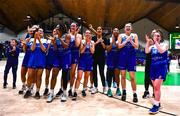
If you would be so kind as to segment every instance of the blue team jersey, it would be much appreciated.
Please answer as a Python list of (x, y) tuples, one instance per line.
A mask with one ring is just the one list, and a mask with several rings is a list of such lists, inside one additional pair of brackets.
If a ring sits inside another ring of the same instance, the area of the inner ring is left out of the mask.
[(80, 56), (78, 68), (78, 70), (88, 71), (92, 71), (93, 69), (93, 55), (90, 51), (90, 46), (94, 44), (94, 41), (91, 41), (90, 45), (86, 45), (86, 41), (87, 40), (82, 40), (82, 44), (85, 46), (87, 47), (86, 48), (84, 52), (85, 53), (81, 53)]
[[(57, 51), (57, 55), (60, 56), (62, 56), (63, 48), (62, 44), (59, 39), (60, 38), (56, 38)], [(64, 41), (64, 38), (63, 39)]]
[(47, 41), (48, 45), (48, 49), (46, 55), (46, 69), (51, 69), (53, 67), (54, 61), (56, 57), (55, 56), (55, 50), (53, 44), (52, 45), (50, 40)]
[[(64, 48), (62, 44), (58, 38), (57, 37), (56, 42), (57, 48), (55, 61), (54, 62), (54, 66), (52, 67), (60, 68), (61, 69), (65, 69), (69, 70), (70, 69), (71, 61), (71, 46), (70, 44), (68, 48)], [(65, 35), (63, 35), (62, 40), (65, 41)]]
[[(40, 44), (38, 40), (36, 40), (36, 46), (35, 50), (31, 52), (31, 55), (28, 63), (28, 67), (31, 68), (45, 68), (46, 62), (46, 52), (42, 51), (40, 47)], [(43, 38), (42, 37), (41, 42), (44, 46), (47, 50), (48, 45), (47, 42), (47, 40)], [(30, 43), (30, 48), (32, 46), (34, 39), (35, 38), (31, 38)]]
[(80, 51), (79, 53), (79, 47), (76, 47), (75, 44), (76, 39), (75, 41), (75, 35), (72, 35), (71, 33), (71, 42), (70, 42), (72, 57), (72, 64), (78, 64), (79, 60)]
[[(121, 70), (136, 71), (136, 51), (135, 49), (130, 42), (127, 42), (124, 47), (120, 49), (118, 55), (119, 53), (118, 57), (119, 55), (118, 59), (119, 57), (119, 63), (118, 68)], [(122, 44), (125, 40), (126, 42), (127, 36), (127, 35), (123, 33), (124, 34), (120, 34), (121, 38), (122, 38), (122, 42), (121, 42)], [(132, 33), (129, 35), (131, 36), (133, 41), (134, 41), (136, 34)]]
[(31, 36), (28, 32), (25, 37), (25, 40), (27, 38), (31, 38)]
[(168, 58), (167, 59), (168, 54), (167, 51), (163, 53), (162, 54), (158, 52), (158, 50), (156, 46), (152, 46), (151, 50), (151, 54), (152, 58), (151, 56), (152, 61), (151, 59), (151, 65), (163, 65), (167, 64)]
[(63, 48), (63, 52), (62, 63), (62, 69), (69, 70), (71, 67), (71, 63), (72, 59), (70, 58), (72, 58), (71, 53), (71, 47), (70, 44), (68, 48)]
[[(156, 46), (154, 45), (152, 46), (151, 47), (151, 58), (152, 56), (151, 60), (150, 75), (151, 79), (153, 80), (157, 79), (161, 79), (165, 80), (167, 72), (167, 60), (168, 54), (166, 50), (164, 53), (159, 53), (159, 52)], [(164, 46), (167, 44), (161, 43), (160, 46)]]
[[(22, 66), (26, 67), (27, 69), (28, 65), (29, 59), (31, 55), (31, 50), (30, 45), (33, 43), (29, 41), (26, 43), (26, 48), (25, 55), (23, 59)], [(26, 39), (29, 38), (31, 38), (30, 35), (27, 34)]]
[[(112, 49), (111, 50), (107, 52), (107, 57), (106, 62), (108, 69), (113, 69), (117, 68), (118, 60), (118, 51), (117, 47), (116, 42), (112, 44)], [(106, 45), (110, 45), (112, 42), (112, 37), (108, 39), (107, 40)], [(114, 40), (117, 41), (117, 38)]]
[[(123, 48), (121, 48), (121, 51), (127, 52), (128, 55), (131, 54), (135, 55), (135, 49), (130, 42), (127, 42)], [(125, 40), (126, 42), (127, 36), (126, 34), (120, 34), (121, 38), (122, 38), (122, 42), (121, 42), (122, 44)], [(129, 35), (131, 36), (133, 41), (134, 41), (136, 34), (132, 33)]]

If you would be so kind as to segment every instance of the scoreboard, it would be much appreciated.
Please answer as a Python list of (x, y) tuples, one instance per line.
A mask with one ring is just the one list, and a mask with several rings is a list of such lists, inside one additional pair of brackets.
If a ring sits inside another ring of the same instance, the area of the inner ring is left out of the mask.
[(170, 42), (170, 46), (169, 46), (171, 50), (178, 50), (179, 49), (180, 51), (180, 32), (172, 32), (171, 31), (170, 36), (169, 42), (170, 40), (169, 44)]

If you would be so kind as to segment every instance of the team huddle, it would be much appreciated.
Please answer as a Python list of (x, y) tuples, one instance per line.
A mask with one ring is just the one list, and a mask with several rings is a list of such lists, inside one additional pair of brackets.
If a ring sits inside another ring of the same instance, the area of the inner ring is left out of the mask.
[[(102, 34), (102, 27), (98, 27), (97, 30), (93, 29), (92, 25), (89, 25), (89, 29), (86, 30), (83, 35), (79, 34), (79, 30), (76, 23), (72, 23), (70, 26), (69, 32), (66, 25), (62, 24), (57, 25), (53, 31), (51, 37), (50, 35), (44, 38), (44, 34), (43, 29), (35, 25), (29, 28), (28, 27), (28, 32), (25, 38), (21, 40), (21, 44), (22, 44), (25, 55), (22, 63), (21, 72), (22, 88), (19, 92), (19, 94), (24, 94), (24, 98), (32, 97), (32, 91), (35, 84), (36, 86), (35, 98), (40, 100), (40, 93), (42, 78), (42, 73), (45, 68), (45, 89), (43, 95), (47, 97), (47, 103), (51, 103), (55, 97), (60, 97), (62, 103), (63, 102), (67, 101), (67, 97), (69, 97), (73, 100), (77, 100), (77, 92), (81, 82), (82, 76), (84, 76), (82, 95), (84, 98), (86, 95), (88, 82), (90, 79), (90, 89), (92, 95), (98, 92), (98, 86), (97, 65), (99, 68), (99, 72), (103, 88), (103, 93), (107, 94), (107, 96), (112, 97), (111, 85), (113, 80), (114, 79), (117, 84), (116, 95), (121, 96), (121, 100), (126, 101), (126, 71), (128, 71), (130, 78), (133, 94), (133, 102), (137, 103), (138, 99), (136, 91), (136, 82), (135, 78), (136, 66), (136, 50), (138, 47), (138, 38), (137, 34), (131, 32), (132, 30), (132, 25), (129, 23), (125, 24), (124, 33), (120, 34), (118, 28), (114, 28), (112, 34), (111, 38), (104, 38)], [(150, 113), (155, 113), (159, 111), (160, 105), (160, 88), (165, 77), (167, 72), (167, 52), (168, 48), (167, 45), (162, 42), (161, 41), (162, 34), (160, 30), (154, 30), (152, 37), (145, 36), (147, 41), (145, 51), (147, 53), (151, 53), (152, 59), (150, 70), (150, 77), (152, 81), (154, 89), (155, 101), (153, 106), (150, 110)], [(4, 82), (3, 87), (6, 88), (7, 84), (7, 75), (11, 66), (13, 70), (13, 88), (16, 88), (16, 72), (17, 70), (19, 50), (16, 46), (16, 41), (11, 39), (11, 44), (12, 48), (8, 50), (9, 55), (4, 73)], [(61, 86), (57, 94), (55, 95), (54, 91), (56, 84), (58, 75), (61, 69)], [(105, 72), (105, 67), (105, 63), (107, 66), (107, 71)], [(122, 88), (122, 94), (120, 88), (120, 81)], [(10, 59), (11, 57), (15, 57), (14, 60)], [(67, 88), (69, 83), (70, 87), (71, 88)], [(50, 76), (50, 72), (52, 74), (51, 79)], [(16, 61), (14, 63), (9, 61)], [(94, 33), (94, 37), (92, 33)], [(105, 77), (104, 72), (106, 75)]]

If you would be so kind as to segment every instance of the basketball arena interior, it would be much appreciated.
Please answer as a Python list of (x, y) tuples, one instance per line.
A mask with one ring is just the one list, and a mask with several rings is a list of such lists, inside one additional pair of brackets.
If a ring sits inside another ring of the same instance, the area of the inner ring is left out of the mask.
[(126, 115), (139, 116), (144, 115), (173, 116), (180, 115), (180, 17), (180, 0), (0, 0), (0, 116), (68, 116), (113, 116)]

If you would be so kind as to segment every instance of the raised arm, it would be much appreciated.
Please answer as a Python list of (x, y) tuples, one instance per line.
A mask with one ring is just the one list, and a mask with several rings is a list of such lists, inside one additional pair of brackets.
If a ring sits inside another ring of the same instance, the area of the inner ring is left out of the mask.
[(92, 24), (90, 24), (88, 25), (90, 30), (95, 34), (97, 35), (97, 31), (93, 28)]
[[(27, 41), (23, 38), (21, 39), (21, 43), (23, 50), (23, 52), (26, 52), (27, 47), (26, 43), (27, 45)], [(29, 38), (28, 37), (28, 39), (29, 39)]]
[(146, 41), (145, 52), (146, 54), (150, 53), (150, 49), (151, 43), (152, 40), (146, 35), (145, 34)]
[(50, 41), (51, 39), (51, 44), (53, 44), (54, 49), (57, 50), (56, 40), (54, 36), (53, 37), (49, 35), (47, 37)]

